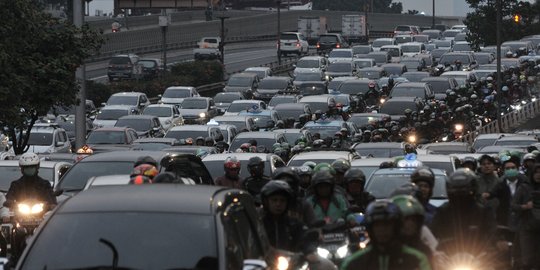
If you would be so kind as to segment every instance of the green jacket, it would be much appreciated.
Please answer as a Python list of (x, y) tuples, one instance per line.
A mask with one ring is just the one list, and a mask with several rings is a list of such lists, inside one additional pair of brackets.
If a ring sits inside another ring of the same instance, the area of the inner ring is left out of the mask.
[(306, 200), (312, 206), (317, 220), (325, 220), (329, 219), (330, 223), (334, 222), (341, 218), (345, 220), (347, 219), (348, 209), (348, 205), (347, 201), (343, 195), (335, 193), (332, 196), (327, 210), (325, 211), (322, 206), (319, 199), (314, 195), (309, 196)]
[(428, 259), (426, 255), (417, 250), (402, 244), (395, 245), (391, 250), (383, 253), (379, 251), (375, 247), (371, 245), (366, 248), (355, 253), (346, 259), (341, 266), (341, 270), (355, 270), (359, 269), (380, 270), (432, 270)]

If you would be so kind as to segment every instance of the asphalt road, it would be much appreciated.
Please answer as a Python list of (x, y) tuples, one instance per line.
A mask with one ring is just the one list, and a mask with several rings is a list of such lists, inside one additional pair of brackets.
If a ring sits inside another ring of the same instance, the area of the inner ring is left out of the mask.
[[(226, 45), (225, 50), (225, 63), (227, 72), (231, 73), (240, 71), (248, 67), (261, 65), (277, 61), (277, 55), (274, 41), (266, 41), (262, 42), (237, 43)], [(102, 61), (91, 63), (86, 65), (86, 78), (97, 82), (104, 83), (108, 83), (107, 72), (108, 61)], [(191, 61), (193, 58), (192, 49), (184, 49), (180, 50), (167, 52), (167, 63), (170, 64), (187, 61)], [(161, 57), (161, 53), (149, 53), (151, 54), (138, 55), (142, 57), (157, 58)]]

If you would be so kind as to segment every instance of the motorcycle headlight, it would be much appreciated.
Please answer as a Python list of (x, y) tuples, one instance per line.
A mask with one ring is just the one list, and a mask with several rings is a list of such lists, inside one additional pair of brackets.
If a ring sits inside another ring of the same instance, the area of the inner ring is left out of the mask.
[(381, 97), (380, 102), (382, 105), (385, 101), (385, 99), (383, 98), (382, 99)]
[(277, 259), (277, 270), (287, 270), (289, 267), (289, 261), (286, 257), (282, 256), (279, 256)]
[(522, 105), (526, 105), (524, 104), (528, 103), (524, 100), (522, 100), (521, 103)]
[(31, 206), (27, 204), (21, 203), (22, 204), (18, 204), (18, 212), (25, 215), (34, 214), (40, 213), (43, 212), (44, 204), (42, 203), (35, 204)]
[(331, 253), (326, 249), (322, 248), (317, 248), (317, 254), (321, 257), (328, 259), (331, 257)]
[(461, 124), (457, 124), (453, 127), (455, 127), (455, 131), (459, 132), (463, 131), (463, 125)]
[(474, 270), (473, 268), (466, 266), (460, 266), (456, 267), (454, 267), (450, 270)]
[(341, 259), (341, 258), (345, 258), (348, 254), (349, 252), (348, 245), (344, 245), (339, 248), (338, 247), (336, 254), (337, 252), (337, 257)]
[(537, 99), (538, 98), (534, 97), (531, 99), (531, 102), (535, 102)]
[(416, 141), (416, 136), (415, 135), (411, 135), (408, 137), (408, 141), (411, 143), (415, 143)]
[(203, 112), (199, 114), (200, 119), (201, 118), (204, 118), (206, 115), (207, 114)]
[(444, 142), (448, 141), (448, 136), (446, 136), (442, 138), (443, 143)]

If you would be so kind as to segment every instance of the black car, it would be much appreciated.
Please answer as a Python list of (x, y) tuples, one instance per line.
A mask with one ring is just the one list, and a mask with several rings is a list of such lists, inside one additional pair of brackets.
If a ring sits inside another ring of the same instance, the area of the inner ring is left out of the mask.
[(165, 131), (160, 122), (158, 116), (148, 115), (128, 115), (120, 117), (116, 123), (115, 122), (115, 127), (128, 127), (132, 128), (136, 131), (139, 138), (150, 137), (164, 137)]
[(404, 112), (406, 109), (410, 109), (414, 112), (418, 112), (424, 105), (421, 99), (416, 97), (393, 97), (395, 98), (390, 98), (383, 103), (380, 107), (379, 113), (382, 113), (390, 115), (393, 121), (398, 121), (400, 117), (404, 116)]
[(331, 51), (332, 49), (337, 48), (347, 48), (350, 46), (349, 45), (346, 41), (341, 35), (342, 34), (333, 33), (330, 33), (326, 34), (320, 35), (316, 45), (317, 51), (318, 54), (327, 53)]
[(424, 78), (420, 81), (430, 84), (435, 95), (435, 99), (440, 100), (444, 100), (446, 97), (446, 91), (450, 89), (451, 90), (453, 91), (458, 88), (458, 84), (456, 80), (454, 78), (448, 77), (427, 77), (429, 78)]
[(287, 92), (291, 92), (295, 90), (293, 83), (292, 78), (288, 77), (283, 77), (271, 76), (261, 80), (257, 89), (253, 94), (254, 98), (260, 100), (267, 102), (269, 102), (272, 97), (279, 93)]
[[(34, 236), (19, 261), (18, 269), (41, 269), (45, 266), (49, 269), (146, 269), (246, 269), (243, 264), (267, 265), (275, 269), (278, 256), (277, 251), (270, 246), (265, 230), (258, 216), (252, 196), (240, 190), (220, 187), (174, 184), (150, 184), (138, 185), (97, 186), (82, 192), (60, 205)], [(51, 249), (58, 256), (50, 256)]]
[(116, 79), (137, 79), (141, 77), (142, 73), (142, 66), (138, 63), (140, 59), (138, 55), (132, 54), (127, 54), (125, 55), (118, 55), (114, 56), (110, 59), (107, 74), (109, 81)]
[(158, 77), (162, 73), (164, 68), (163, 65), (162, 61), (160, 59), (152, 58), (142, 58), (139, 60), (139, 64), (142, 65), (142, 70), (143, 74), (142, 75), (144, 79), (153, 79)]

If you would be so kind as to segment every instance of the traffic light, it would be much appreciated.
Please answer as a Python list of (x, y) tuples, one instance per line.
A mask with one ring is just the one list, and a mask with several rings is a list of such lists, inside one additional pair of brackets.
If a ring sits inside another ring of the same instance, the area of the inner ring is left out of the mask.
[(519, 14), (515, 14), (513, 17), (515, 23), (520, 23), (521, 19), (521, 16)]

